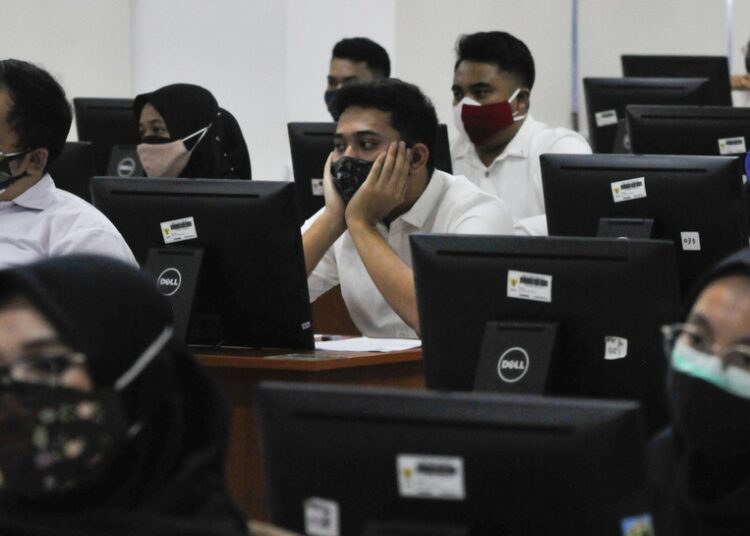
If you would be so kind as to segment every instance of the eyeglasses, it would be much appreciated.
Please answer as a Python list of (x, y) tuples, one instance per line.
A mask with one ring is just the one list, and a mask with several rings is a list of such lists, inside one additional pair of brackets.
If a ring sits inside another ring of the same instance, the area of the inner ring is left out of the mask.
[(65, 372), (72, 368), (84, 366), (86, 361), (85, 355), (81, 353), (61, 353), (41, 356), (22, 357), (6, 365), (0, 366), (0, 385), (7, 385), (15, 382), (19, 383), (42, 384), (53, 386), (57, 386)]
[(684, 323), (678, 323), (670, 325), (666, 325), (661, 328), (664, 340), (664, 347), (666, 355), (670, 360), (675, 346), (678, 342), (683, 343), (695, 350), (705, 354), (716, 355), (721, 361), (724, 369), (731, 367), (750, 372), (750, 346), (741, 344), (733, 345), (727, 348), (721, 349), (715, 344), (704, 330), (694, 324)]

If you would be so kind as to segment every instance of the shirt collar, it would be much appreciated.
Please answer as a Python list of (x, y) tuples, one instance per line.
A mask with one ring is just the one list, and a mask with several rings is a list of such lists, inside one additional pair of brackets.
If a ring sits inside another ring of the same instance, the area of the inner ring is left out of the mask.
[(52, 205), (54, 198), (55, 185), (50, 175), (46, 173), (39, 181), (11, 201), (14, 204), (22, 207), (40, 211), (45, 209)]
[(400, 216), (399, 219), (417, 228), (421, 228), (437, 206), (444, 190), (445, 178), (440, 171), (435, 170), (422, 194), (413, 205), (410, 210)]

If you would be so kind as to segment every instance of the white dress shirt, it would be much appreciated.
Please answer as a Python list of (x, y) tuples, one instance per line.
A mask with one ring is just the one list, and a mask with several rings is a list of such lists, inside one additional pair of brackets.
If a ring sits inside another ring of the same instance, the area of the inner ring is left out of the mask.
[[(436, 170), (423, 193), (410, 210), (392, 221), (389, 229), (382, 223), (377, 225), (378, 230), (398, 256), (411, 268), (411, 257), (409, 235), (416, 232), (479, 234), (513, 234), (513, 222), (506, 204), (497, 198), (482, 191), (468, 181), (465, 177), (455, 176)], [(333, 286), (340, 284), (342, 295), (354, 323), (363, 335), (372, 337), (417, 338), (416, 333), (392, 310), (376, 287), (357, 252), (352, 239), (347, 230), (334, 244), (324, 256), (308, 279), (311, 302)], [(320, 214), (322, 209), (303, 225), (303, 233)]]
[(576, 132), (563, 128), (552, 128), (528, 115), (520, 129), (499, 156), (488, 167), (481, 161), (474, 146), (469, 139), (462, 136), (452, 146), (453, 168), (454, 173), (464, 175), (482, 189), (498, 197), (506, 202), (514, 219), (520, 223), (517, 227), (525, 227), (523, 220), (528, 219), (529, 234), (542, 234), (535, 231), (542, 222), (546, 231), (546, 219), (538, 217), (545, 212), (539, 155), (550, 153), (591, 154), (591, 148), (584, 138)]
[(116, 258), (137, 266), (136, 261), (129, 247), (112, 223), (93, 206), (71, 193), (57, 189), (50, 175), (46, 174), (33, 186), (12, 200), (0, 202), (0, 269), (28, 264), (42, 259), (76, 253), (97, 254)]

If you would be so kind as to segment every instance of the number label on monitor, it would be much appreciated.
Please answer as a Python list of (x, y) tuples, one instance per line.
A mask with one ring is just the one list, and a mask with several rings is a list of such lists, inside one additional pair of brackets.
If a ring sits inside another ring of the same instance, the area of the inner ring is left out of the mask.
[(165, 244), (169, 244), (197, 238), (198, 237), (194, 219), (193, 216), (181, 219), (163, 222), (160, 223), (162, 234)]
[(459, 457), (400, 454), (396, 456), (399, 492), (400, 496), (410, 498), (436, 499), (447, 500), (465, 500), (465, 492), (464, 459)]
[(718, 142), (720, 155), (746, 154), (746, 145), (744, 137), (740, 136), (740, 137), (727, 138), (719, 139)]
[(312, 536), (340, 536), (340, 508), (337, 502), (315, 497), (305, 499), (303, 505), (304, 509), (305, 527), (305, 534)]
[(595, 120), (597, 127), (602, 127), (617, 124), (618, 120), (616, 110), (612, 109), (595, 113)]
[(551, 303), (552, 299), (552, 276), (548, 275), (509, 270), (507, 281), (507, 296), (510, 298), (523, 299)]
[(625, 358), (627, 356), (628, 346), (628, 339), (615, 336), (605, 336), (605, 360), (616, 360)]
[(645, 177), (640, 177), (611, 183), (611, 189), (614, 202), (618, 203), (647, 197), (645, 182)]
[(323, 178), (312, 178), (311, 181), (311, 190), (313, 196), (324, 196)]
[(700, 251), (701, 249), (700, 236), (698, 232), (681, 232), (681, 243), (683, 251)]

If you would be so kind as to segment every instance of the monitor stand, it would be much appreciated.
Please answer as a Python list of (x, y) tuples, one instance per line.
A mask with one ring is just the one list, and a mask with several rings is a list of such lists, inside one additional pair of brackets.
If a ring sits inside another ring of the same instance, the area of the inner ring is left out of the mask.
[(624, 218), (600, 218), (597, 231), (597, 237), (607, 238), (630, 239), (652, 239), (654, 219)]
[(544, 394), (548, 386), (548, 380), (551, 376), (550, 372), (554, 365), (558, 341), (558, 323), (504, 322), (487, 322), (475, 377), (474, 390), (510, 393), (537, 394)]
[(187, 334), (190, 321), (202, 264), (204, 251), (200, 249), (176, 247), (178, 248), (150, 248), (144, 269), (155, 278), (157, 289), (169, 299), (172, 307), (175, 336), (183, 341), (187, 341)]

